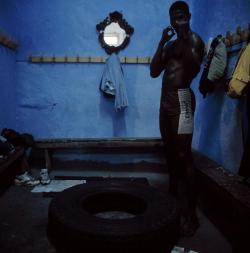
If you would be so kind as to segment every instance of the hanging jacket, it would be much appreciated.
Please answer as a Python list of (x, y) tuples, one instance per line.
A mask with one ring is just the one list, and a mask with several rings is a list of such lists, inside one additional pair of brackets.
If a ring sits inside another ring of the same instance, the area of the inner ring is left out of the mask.
[(240, 57), (234, 70), (233, 74), (233, 78), (237, 79), (243, 82), (248, 83), (250, 82), (250, 42), (242, 51), (240, 55)]
[(128, 105), (128, 101), (123, 72), (120, 62), (119, 57), (114, 52), (106, 61), (103, 74), (101, 79), (100, 88), (100, 89), (104, 94), (115, 98), (115, 109), (116, 111), (121, 110), (127, 107)]
[(243, 91), (245, 88), (250, 82), (250, 43), (240, 51), (235, 67), (233, 71), (232, 78), (229, 84), (229, 89), (227, 94), (231, 97), (233, 98), (237, 98), (241, 96)]
[(227, 63), (227, 51), (226, 46), (221, 35), (219, 35), (215, 38), (214, 38), (212, 42), (206, 58), (206, 62), (201, 77), (199, 84), (199, 89), (205, 99), (207, 93), (212, 93), (216, 85), (225, 75)]

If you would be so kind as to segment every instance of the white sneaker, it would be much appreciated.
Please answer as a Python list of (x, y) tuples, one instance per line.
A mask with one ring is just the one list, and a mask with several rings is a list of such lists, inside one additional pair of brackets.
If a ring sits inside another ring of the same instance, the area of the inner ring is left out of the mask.
[(34, 186), (39, 184), (40, 182), (41, 181), (37, 180), (31, 175), (26, 171), (26, 172), (18, 176), (16, 176), (15, 181), (15, 185), (20, 186)]
[(40, 174), (40, 180), (41, 184), (45, 185), (50, 183), (51, 181), (51, 180), (48, 173), (48, 169), (41, 169)]

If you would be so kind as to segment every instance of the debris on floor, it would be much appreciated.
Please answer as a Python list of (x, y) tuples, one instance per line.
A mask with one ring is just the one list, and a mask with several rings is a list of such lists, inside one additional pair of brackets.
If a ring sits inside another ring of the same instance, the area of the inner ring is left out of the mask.
[(81, 184), (85, 184), (86, 182), (86, 180), (51, 180), (50, 184), (46, 185), (38, 185), (34, 187), (31, 191), (33, 193), (50, 192), (60, 192), (70, 187)]
[(175, 246), (171, 252), (172, 253), (200, 253), (195, 251), (189, 250), (190, 251), (185, 251), (185, 248), (181, 247)]

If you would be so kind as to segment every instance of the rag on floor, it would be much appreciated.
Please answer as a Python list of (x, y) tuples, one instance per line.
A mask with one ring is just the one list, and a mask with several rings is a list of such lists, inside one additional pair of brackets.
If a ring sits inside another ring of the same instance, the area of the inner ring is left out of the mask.
[(112, 53), (106, 61), (100, 85), (100, 90), (105, 94), (109, 96), (115, 97), (115, 110), (118, 111), (123, 109), (127, 107), (128, 105), (128, 101), (126, 89), (125, 84), (124, 76), (121, 64), (120, 65), (120, 60), (116, 53)]

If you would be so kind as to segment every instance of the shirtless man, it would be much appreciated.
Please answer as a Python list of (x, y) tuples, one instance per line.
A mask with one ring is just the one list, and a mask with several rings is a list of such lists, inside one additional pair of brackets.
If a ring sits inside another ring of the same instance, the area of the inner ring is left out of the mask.
[[(150, 71), (151, 77), (155, 78), (159, 76), (164, 69), (160, 107), (160, 130), (166, 153), (166, 157), (169, 174), (169, 191), (177, 197), (181, 205), (182, 216), (181, 233), (185, 236), (192, 236), (195, 232), (199, 225), (196, 213), (195, 169), (193, 161), (191, 148), (193, 128), (193, 118), (195, 107), (195, 98), (190, 86), (192, 81), (199, 72), (204, 53), (204, 44), (201, 38), (190, 29), (189, 23), (191, 16), (188, 5), (183, 1), (177, 1), (171, 5), (169, 10), (171, 26), (164, 29), (161, 39), (150, 66)], [(171, 42), (170, 39), (177, 33), (177, 38)]]

